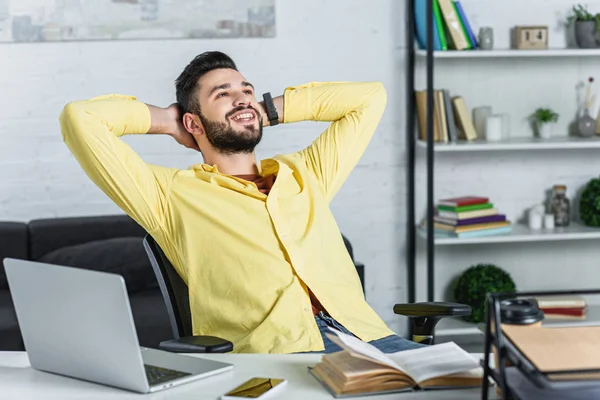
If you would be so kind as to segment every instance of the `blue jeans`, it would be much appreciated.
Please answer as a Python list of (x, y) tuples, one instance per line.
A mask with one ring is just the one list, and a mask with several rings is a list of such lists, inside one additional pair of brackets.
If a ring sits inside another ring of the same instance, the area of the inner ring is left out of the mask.
[[(339, 346), (332, 342), (324, 333), (332, 333), (327, 327), (332, 327), (350, 335), (354, 335), (330, 316), (327, 314), (321, 311), (315, 318), (324, 342), (325, 350), (321, 352), (314, 352), (317, 353), (332, 353), (342, 350)], [(405, 350), (414, 349), (425, 346), (408, 340), (396, 335), (392, 335), (376, 340), (370, 341), (369, 343), (385, 353), (391, 353)]]

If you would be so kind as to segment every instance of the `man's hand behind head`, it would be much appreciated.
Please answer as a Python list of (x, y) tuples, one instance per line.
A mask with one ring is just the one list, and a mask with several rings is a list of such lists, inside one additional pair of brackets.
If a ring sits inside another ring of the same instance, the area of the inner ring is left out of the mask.
[(182, 121), (182, 115), (181, 110), (177, 103), (174, 103), (165, 109), (167, 117), (166, 121), (167, 121), (166, 133), (170, 135), (179, 143), (185, 147), (199, 151), (200, 151), (199, 147), (195, 139), (185, 128)]

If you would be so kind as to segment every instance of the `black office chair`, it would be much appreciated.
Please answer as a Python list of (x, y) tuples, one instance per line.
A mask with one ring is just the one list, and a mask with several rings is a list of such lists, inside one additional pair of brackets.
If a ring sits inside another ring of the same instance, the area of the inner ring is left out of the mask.
[[(230, 341), (212, 336), (193, 336), (188, 288), (184, 281), (178, 274), (164, 253), (151, 236), (147, 234), (144, 238), (143, 243), (151, 263), (164, 299), (173, 333), (173, 339), (161, 342), (158, 348), (172, 352), (197, 353), (222, 353), (232, 351), (233, 345)], [(394, 313), (409, 317), (412, 322), (412, 340), (419, 343), (428, 344), (433, 344), (435, 327), (441, 318), (471, 315), (471, 307), (462, 304), (443, 302), (423, 302), (425, 303), (399, 304), (394, 305)], [(359, 263), (356, 268), (363, 267)]]

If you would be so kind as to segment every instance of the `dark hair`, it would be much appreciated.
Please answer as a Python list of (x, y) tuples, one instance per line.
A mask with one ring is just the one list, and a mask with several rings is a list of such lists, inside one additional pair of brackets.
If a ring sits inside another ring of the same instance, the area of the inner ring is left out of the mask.
[(186, 67), (175, 82), (176, 88), (176, 96), (177, 102), (181, 108), (183, 113), (190, 112), (200, 114), (200, 107), (197, 101), (195, 94), (198, 87), (198, 81), (200, 77), (209, 72), (216, 69), (225, 68), (237, 70), (236, 63), (227, 55), (218, 51), (208, 51), (200, 54), (193, 59)]

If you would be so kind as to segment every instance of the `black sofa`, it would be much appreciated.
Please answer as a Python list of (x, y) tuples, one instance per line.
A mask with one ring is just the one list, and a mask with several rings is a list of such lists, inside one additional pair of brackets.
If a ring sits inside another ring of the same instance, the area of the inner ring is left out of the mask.
[[(141, 241), (146, 233), (135, 221), (125, 215), (80, 217), (32, 220), (28, 223), (14, 222), (0, 222), (0, 261), (6, 257), (38, 261), (54, 264), (118, 273), (125, 279), (133, 315), (139, 340), (141, 346), (157, 348), (160, 341), (172, 338), (172, 333), (163, 299), (151, 266)], [(0, 262), (0, 350), (24, 350), (22, 341), (3, 266)], [(364, 289), (364, 266), (355, 262), (360, 279)], [(350, 242), (344, 237), (345, 243), (353, 259), (353, 253)]]

